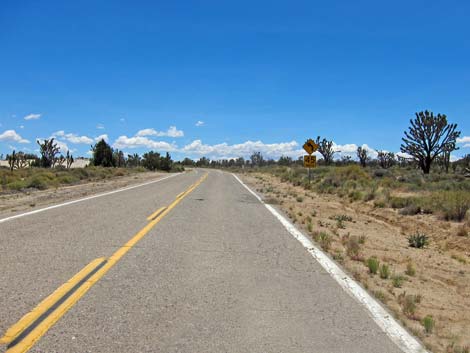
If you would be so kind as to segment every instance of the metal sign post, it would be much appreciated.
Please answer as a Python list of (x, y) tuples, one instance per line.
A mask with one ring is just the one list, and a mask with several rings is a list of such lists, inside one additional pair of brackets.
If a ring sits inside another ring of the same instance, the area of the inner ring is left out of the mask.
[(317, 151), (319, 146), (312, 139), (308, 139), (303, 146), (304, 150), (308, 153), (308, 155), (304, 155), (304, 167), (308, 168), (308, 173), (309, 185), (311, 182), (311, 168), (315, 168), (316, 166), (316, 156), (311, 154)]

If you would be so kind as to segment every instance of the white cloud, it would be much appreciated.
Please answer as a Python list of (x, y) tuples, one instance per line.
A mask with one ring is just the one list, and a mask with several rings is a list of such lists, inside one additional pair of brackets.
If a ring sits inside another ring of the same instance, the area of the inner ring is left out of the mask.
[(196, 127), (200, 127), (204, 125), (205, 124), (204, 121), (198, 120), (200, 121), (197, 121), (195, 125)]
[(170, 137), (182, 137), (184, 136), (184, 132), (182, 130), (178, 130), (175, 126), (170, 126), (170, 128), (166, 131), (158, 131), (152, 128), (149, 128), (141, 130), (137, 132), (136, 136), (152, 136), (165, 137), (163, 136)]
[(146, 128), (148, 129), (139, 130), (136, 135), (137, 136), (160, 136), (157, 134), (161, 133), (152, 128)]
[(170, 144), (166, 142), (160, 141), (155, 141), (150, 139), (146, 137), (140, 136), (128, 137), (124, 135), (119, 137), (116, 140), (113, 145), (113, 147), (121, 149), (128, 148), (132, 149), (133, 148), (145, 148), (157, 150), (174, 151), (178, 148), (174, 144)]
[(109, 140), (109, 138), (107, 134), (104, 134), (100, 135), (96, 137), (95, 136), (95, 140), (94, 138), (95, 142), (100, 142), (98, 141), (105, 140), (107, 143)]
[(58, 137), (62, 138), (71, 143), (78, 144), (89, 144), (93, 143), (93, 139), (87, 136), (80, 136), (73, 133), (66, 133), (62, 130), (52, 133), (52, 137)]
[(462, 147), (465, 148), (470, 148), (470, 142), (469, 144), (466, 144)]
[(276, 159), (282, 156), (289, 156), (296, 159), (304, 153), (298, 149), (298, 144), (296, 141), (266, 144), (261, 141), (249, 141), (239, 144), (229, 145), (226, 143), (211, 145), (203, 144), (201, 140), (196, 140), (191, 143), (183, 147), (180, 151), (185, 153), (198, 155), (216, 159), (243, 157), (248, 158), (253, 153), (258, 151), (262, 153), (265, 158), (272, 158)]
[[(333, 142), (333, 148), (337, 153), (333, 157), (340, 158), (344, 156), (349, 156), (354, 159), (357, 158), (357, 149), (359, 146), (355, 144), (346, 144), (340, 145)], [(367, 151), (370, 158), (376, 158), (377, 156), (377, 151), (366, 144), (363, 144), (361, 147)]]
[(42, 114), (29, 114), (24, 117), (24, 120), (36, 120), (40, 119), (41, 115)]
[(99, 123), (96, 125), (97, 130), (98, 129), (105, 129), (105, 126), (103, 124)]
[(67, 144), (63, 141), (57, 140), (55, 140), (55, 142), (60, 149), (60, 153), (63, 154), (65, 154), (68, 150), (71, 153), (75, 151), (75, 150), (70, 149)]
[(20, 129), (24, 129), (24, 125), (20, 125), (19, 127)]
[(11, 141), (21, 143), (29, 143), (30, 141), (21, 137), (15, 130), (7, 130), (0, 134), (0, 141)]
[[(461, 138), (457, 138), (456, 142), (459, 143), (470, 143), (470, 136), (465, 136)], [(466, 147), (468, 147), (468, 145), (463, 146)]]

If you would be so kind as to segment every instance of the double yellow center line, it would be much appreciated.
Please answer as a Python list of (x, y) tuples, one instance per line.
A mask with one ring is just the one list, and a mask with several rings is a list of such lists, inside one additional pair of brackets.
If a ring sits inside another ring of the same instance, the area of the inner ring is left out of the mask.
[(6, 353), (25, 353), (99, 280), (134, 246), (159, 222), (189, 194), (195, 189), (207, 178), (207, 173), (185, 191), (177, 196), (175, 200), (167, 207), (159, 208), (146, 219), (150, 222), (144, 227), (112, 255), (108, 258), (99, 258), (92, 261), (79, 272), (45, 299), (35, 308), (7, 330), (3, 337), (0, 338), (0, 343), (8, 344)]

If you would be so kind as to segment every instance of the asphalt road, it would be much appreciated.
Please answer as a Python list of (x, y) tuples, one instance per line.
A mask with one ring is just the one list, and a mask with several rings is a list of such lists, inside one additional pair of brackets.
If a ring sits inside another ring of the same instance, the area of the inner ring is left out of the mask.
[[(177, 176), (149, 185), (11, 220), (0, 224), (0, 335), (95, 258), (109, 257), (150, 222), (146, 218), (157, 209), (172, 204), (178, 194), (186, 190), (208, 172), (208, 177), (190, 193), (186, 195), (89, 290), (32, 348), (29, 352), (92, 353), (147, 352), (257, 352), (261, 353), (288, 352), (401, 352), (371, 318), (367, 310), (341, 288), (269, 211), (229, 173), (199, 170)], [(4, 344), (0, 352), (7, 350)]]

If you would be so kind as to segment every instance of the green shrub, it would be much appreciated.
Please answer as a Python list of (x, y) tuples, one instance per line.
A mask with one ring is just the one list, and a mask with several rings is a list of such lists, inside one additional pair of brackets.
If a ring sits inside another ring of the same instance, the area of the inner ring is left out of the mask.
[(18, 191), (26, 188), (27, 186), (27, 182), (24, 180), (16, 180), (6, 184), (6, 187), (7, 189), (16, 190)]
[(402, 303), (402, 310), (403, 312), (408, 318), (413, 319), (415, 318), (415, 314), (417, 306), (416, 296), (412, 295), (405, 295), (403, 300)]
[(367, 260), (367, 265), (370, 274), (377, 274), (377, 272), (379, 268), (379, 262), (377, 258), (373, 257), (372, 257)]
[(412, 277), (415, 276), (416, 272), (416, 271), (413, 264), (410, 262), (408, 262), (405, 272), (405, 274)]
[(387, 297), (385, 293), (379, 290), (375, 291), (373, 291), (374, 296), (379, 300), (384, 303), (388, 302), (387, 301)]
[(412, 202), (410, 198), (394, 197), (390, 197), (389, 202), (390, 207), (394, 208), (395, 209), (399, 209), (404, 208), (410, 205), (411, 201)]
[(361, 260), (360, 249), (360, 243), (358, 237), (354, 236), (345, 239), (347, 255), (352, 259), (356, 261), (360, 261)]
[(388, 279), (390, 275), (390, 270), (388, 265), (386, 264), (382, 264), (380, 267), (380, 278), (384, 279)]
[(48, 183), (47, 176), (41, 175), (39, 175), (34, 177), (29, 181), (28, 186), (28, 187), (33, 188), (40, 189), (38, 190), (43, 190), (48, 188)]
[(470, 208), (470, 191), (441, 191), (433, 194), (431, 198), (433, 204), (436, 211), (440, 212), (445, 220), (460, 221), (464, 220), (467, 212)]
[(308, 222), (307, 224), (307, 228), (310, 233), (313, 231), (313, 226), (311, 222)]
[(427, 334), (431, 334), (434, 328), (435, 324), (433, 317), (429, 315), (427, 315), (423, 320), (423, 324), (425, 331)]
[(315, 232), (313, 235), (314, 240), (318, 242), (323, 250), (328, 251), (330, 247), (331, 243), (331, 238), (329, 234), (325, 232)]
[(78, 181), (73, 175), (63, 175), (58, 178), (58, 179), (59, 184), (70, 184), (74, 183)]
[(408, 238), (409, 245), (410, 247), (419, 248), (424, 248), (429, 242), (429, 240), (427, 236), (423, 234), (418, 233), (409, 237)]
[(395, 275), (393, 276), (392, 277), (392, 283), (395, 288), (401, 288), (405, 279), (402, 275)]

